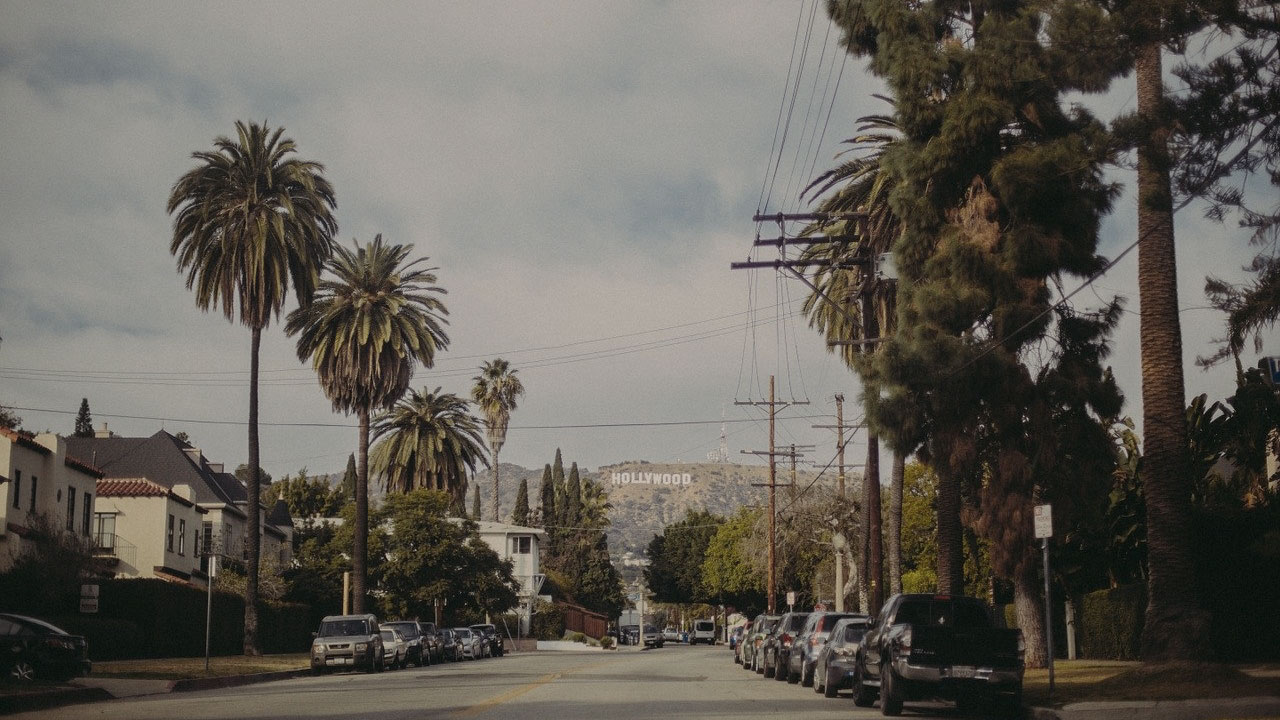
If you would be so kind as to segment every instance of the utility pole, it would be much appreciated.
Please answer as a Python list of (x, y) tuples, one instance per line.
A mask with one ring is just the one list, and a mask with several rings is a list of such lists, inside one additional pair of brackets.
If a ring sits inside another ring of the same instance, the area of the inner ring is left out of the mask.
[(792, 405), (808, 405), (808, 401), (791, 401), (786, 403), (778, 403), (775, 396), (775, 377), (771, 375), (769, 383), (769, 398), (768, 402), (735, 401), (735, 405), (767, 405), (769, 417), (769, 451), (742, 451), (743, 454), (766, 454), (769, 459), (769, 510), (768, 551), (767, 560), (768, 568), (767, 605), (769, 614), (773, 614), (776, 609), (776, 561), (775, 554), (776, 520), (776, 454), (775, 445), (776, 415), (780, 404), (784, 407)]
[[(845, 468), (845, 450), (847, 443), (843, 418), (843, 409), (844, 395), (838, 392), (834, 397), (836, 404), (836, 411), (837, 422), (835, 426), (827, 425), (814, 425), (814, 429), (835, 429), (837, 434), (838, 488), (839, 497), (844, 498), (846, 477)], [(847, 545), (841, 534), (840, 527), (833, 527), (833, 544), (835, 559), (835, 611), (844, 612), (844, 598), (843, 594), (844, 576), (844, 549)], [(866, 425), (855, 425), (852, 430)]]

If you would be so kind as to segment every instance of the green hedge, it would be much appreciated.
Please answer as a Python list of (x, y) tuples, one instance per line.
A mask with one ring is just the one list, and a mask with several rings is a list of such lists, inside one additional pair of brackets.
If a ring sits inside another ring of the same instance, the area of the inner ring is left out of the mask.
[(1102, 659), (1131, 660), (1140, 658), (1141, 638), (1146, 606), (1146, 587), (1139, 584), (1092, 592), (1083, 597), (1078, 639), (1081, 658)]
[(531, 634), (535, 639), (544, 640), (559, 640), (564, 636), (565, 622), (563, 609), (553, 604), (540, 603), (532, 617)]

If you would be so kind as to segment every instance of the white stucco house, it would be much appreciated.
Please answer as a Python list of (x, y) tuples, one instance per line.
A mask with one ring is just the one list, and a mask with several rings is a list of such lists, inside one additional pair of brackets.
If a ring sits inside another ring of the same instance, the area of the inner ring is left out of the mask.
[(527, 635), (534, 602), (544, 580), (540, 567), (540, 546), (546, 537), (546, 530), (490, 521), (476, 521), (480, 538), (496, 552), (500, 559), (512, 561), (513, 574), (520, 583), (518, 594), (521, 622), (520, 635)]
[(0, 572), (10, 569), (19, 557), (31, 550), (33, 532), (41, 526), (88, 540), (91, 533), (97, 481), (103, 473), (69, 454), (66, 439), (52, 432), (35, 435), (0, 427), (0, 495), (4, 500), (0, 513)]

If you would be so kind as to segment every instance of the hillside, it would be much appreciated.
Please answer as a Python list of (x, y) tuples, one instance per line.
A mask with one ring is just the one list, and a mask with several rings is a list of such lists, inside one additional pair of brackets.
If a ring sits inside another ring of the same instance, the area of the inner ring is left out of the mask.
[[(629, 551), (642, 554), (651, 539), (667, 525), (683, 518), (688, 510), (704, 510), (721, 515), (730, 515), (743, 505), (765, 505), (767, 497), (768, 467), (724, 463), (674, 463), (662, 464), (637, 461), (604, 466), (593, 472), (580, 472), (583, 478), (599, 482), (605, 490), (612, 505), (608, 534), (611, 553), (616, 555)], [(528, 481), (531, 508), (537, 510), (542, 470), (502, 462), (500, 473), (501, 482), (500, 505), (502, 520), (509, 521), (521, 478)], [(472, 480), (480, 486), (483, 517), (487, 519), (491, 510), (492, 472), (485, 469)], [(374, 480), (370, 484), (370, 494), (376, 503), (384, 494), (381, 482)], [(816, 473), (801, 470), (797, 481), (800, 487), (806, 486)], [(789, 481), (789, 473), (779, 468), (778, 481), (781, 486)], [(327, 476), (332, 485), (341, 481), (341, 472)], [(472, 503), (470, 490), (467, 499), (468, 512)], [(780, 497), (787, 491), (780, 486)]]

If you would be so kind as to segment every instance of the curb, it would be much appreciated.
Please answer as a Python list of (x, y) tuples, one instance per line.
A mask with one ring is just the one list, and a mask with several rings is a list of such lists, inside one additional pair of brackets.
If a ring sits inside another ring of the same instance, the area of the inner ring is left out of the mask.
[(169, 692), (184, 692), (232, 687), (296, 678), (309, 674), (309, 669), (301, 669), (243, 675), (237, 675), (207, 678), (196, 678), (176, 680), (169, 684)]
[(0, 715), (53, 708), (67, 705), (113, 699), (112, 695), (102, 688), (67, 688), (65, 689), (56, 689), (45, 692), (36, 692), (14, 695), (0, 696)]
[(1029, 720), (1061, 720), (1061, 716), (1055, 709), (1044, 707), (1028, 707), (1025, 717)]

